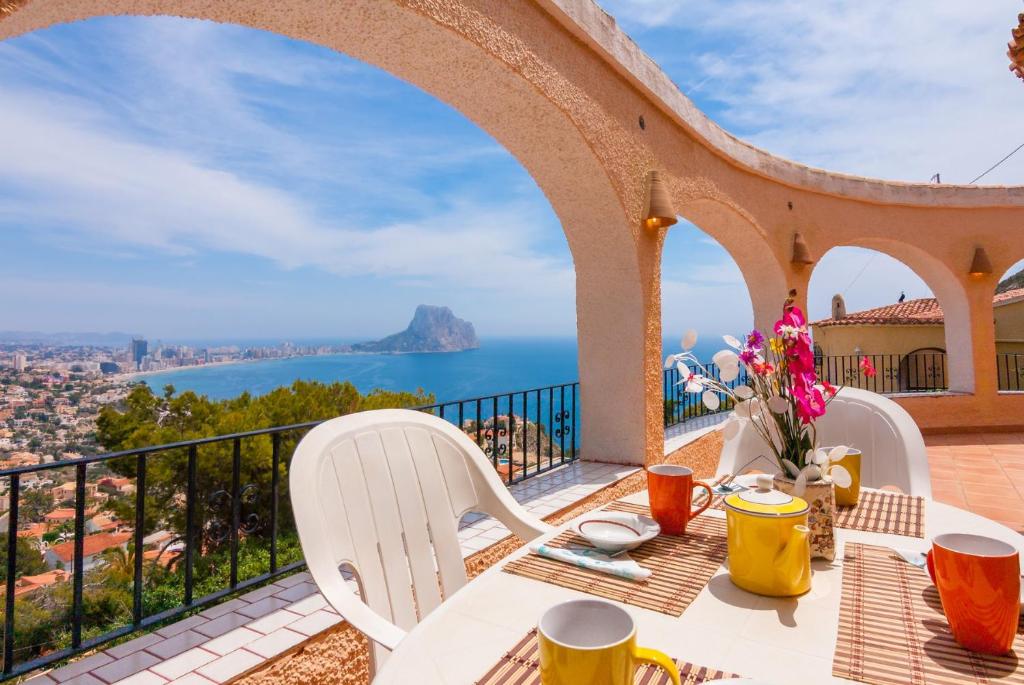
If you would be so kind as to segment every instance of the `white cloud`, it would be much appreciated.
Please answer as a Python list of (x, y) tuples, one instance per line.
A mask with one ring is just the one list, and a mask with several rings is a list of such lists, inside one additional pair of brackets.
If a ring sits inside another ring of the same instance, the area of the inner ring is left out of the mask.
[(541, 208), (514, 198), (491, 203), (465, 196), (447, 200), (442, 211), (383, 225), (350, 225), (342, 217), (322, 218), (314, 204), (278, 188), (247, 179), (230, 170), (212, 167), (183, 153), (123, 139), (113, 132), (96, 129), (88, 117), (69, 116), (66, 111), (56, 112), (34, 99), (8, 91), (4, 94), (6, 123), (20, 133), (5, 140), (0, 158), (0, 177), (22, 193), (9, 193), (0, 200), (0, 217), (9, 223), (39, 224), (125, 248), (149, 248), (180, 256), (208, 250), (256, 255), (290, 268), (313, 266), (344, 276), (368, 275), (404, 279), (428, 278), (436, 283), (498, 290), (520, 283), (520, 294), (573, 287), (572, 268), (566, 260), (533, 249), (543, 229), (552, 223)]
[[(1020, 6), (1015, 0), (909, 2), (824, 0), (820, 2), (745, 0), (607, 0), (603, 4), (659, 58), (667, 31), (676, 36), (672, 50), (693, 55), (683, 63), (675, 61), (669, 73), (683, 83), (696, 83), (711, 77), (699, 90), (708, 104), (721, 109), (719, 123), (768, 150), (819, 167), (866, 175), (922, 181), (939, 171), (944, 182), (967, 182), (1023, 141), (1019, 115), (1024, 109), (1024, 90), (1007, 69), (1006, 42)], [(984, 179), (986, 183), (1024, 183), (1024, 152)], [(645, 41), (646, 30), (659, 29)]]

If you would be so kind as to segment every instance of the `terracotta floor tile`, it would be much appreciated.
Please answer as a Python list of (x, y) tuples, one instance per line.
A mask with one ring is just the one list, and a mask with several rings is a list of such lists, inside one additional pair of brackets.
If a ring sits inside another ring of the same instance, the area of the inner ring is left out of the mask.
[(964, 472), (959, 475), (960, 482), (965, 486), (972, 485), (976, 490), (983, 487), (1012, 488), (1012, 482), (1009, 477), (1002, 473), (984, 473)]

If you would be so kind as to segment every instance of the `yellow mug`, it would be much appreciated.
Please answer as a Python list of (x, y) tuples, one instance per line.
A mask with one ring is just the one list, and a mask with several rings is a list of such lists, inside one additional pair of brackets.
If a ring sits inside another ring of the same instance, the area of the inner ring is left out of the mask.
[(636, 627), (632, 616), (621, 608), (607, 601), (584, 599), (564, 602), (546, 610), (538, 625), (541, 685), (633, 685), (636, 669), (643, 664), (652, 664), (666, 671), (675, 685), (680, 685), (680, 676), (674, 661), (661, 652), (636, 646)]
[[(834, 486), (836, 506), (857, 506), (859, 499), (861, 480), (861, 474), (862, 452), (858, 449), (849, 447), (845, 456), (835, 463), (843, 467), (850, 474), (851, 482), (849, 487)], [(823, 448), (827, 452), (831, 448)]]

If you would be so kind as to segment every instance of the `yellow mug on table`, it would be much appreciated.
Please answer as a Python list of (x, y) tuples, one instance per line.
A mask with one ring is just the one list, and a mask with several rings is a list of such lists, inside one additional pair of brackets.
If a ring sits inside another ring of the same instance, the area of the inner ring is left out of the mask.
[(541, 685), (633, 685), (636, 669), (643, 664), (651, 664), (666, 670), (675, 685), (680, 685), (680, 676), (674, 661), (661, 652), (636, 646), (636, 625), (629, 613), (614, 604), (605, 601), (584, 599), (568, 601), (548, 609), (542, 617), (538, 626)]

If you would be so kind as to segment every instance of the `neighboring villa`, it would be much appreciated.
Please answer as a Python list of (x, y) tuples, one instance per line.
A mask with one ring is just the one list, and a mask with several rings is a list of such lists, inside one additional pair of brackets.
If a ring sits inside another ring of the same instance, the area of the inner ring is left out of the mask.
[[(847, 313), (842, 295), (834, 295), (832, 305), (832, 317), (810, 323), (815, 346), (823, 356), (835, 356), (868, 354), (907, 355), (919, 351), (940, 352), (945, 351), (944, 315), (941, 307), (935, 298), (917, 299), (858, 312)], [(1024, 287), (997, 294), (993, 299), (997, 353), (1024, 353)]]
[[(877, 386), (892, 391), (909, 391), (941, 389), (946, 382), (944, 313), (936, 298), (916, 299), (858, 312), (847, 313), (843, 297), (837, 294), (832, 299), (832, 317), (810, 323), (814, 343), (815, 355), (821, 362), (820, 374), (834, 384), (854, 384), (876, 389), (864, 379), (856, 377), (857, 358), (868, 354), (884, 379)], [(995, 294), (993, 301), (997, 355), (1024, 354), (1024, 287)]]
[[(99, 564), (104, 551), (117, 547), (127, 548), (127, 544), (133, 535), (128, 532), (120, 533), (101, 533), (86, 535), (83, 539), (83, 570), (88, 570)], [(74, 540), (54, 545), (45, 551), (45, 559), (47, 566), (51, 569), (71, 569), (74, 556)]]

